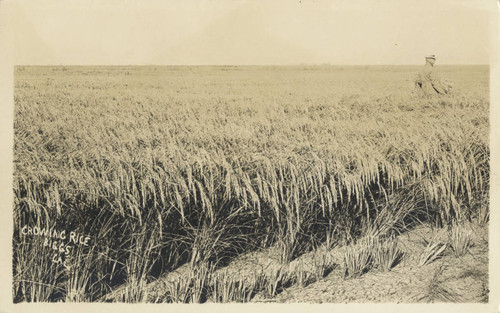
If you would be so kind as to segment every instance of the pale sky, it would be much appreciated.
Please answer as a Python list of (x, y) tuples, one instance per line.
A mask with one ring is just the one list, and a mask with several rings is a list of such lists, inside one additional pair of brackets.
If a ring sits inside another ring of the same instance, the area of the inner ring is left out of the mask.
[(0, 3), (0, 17), (15, 64), (120, 65), (134, 65), (155, 64), (161, 65), (226, 64), (232, 65), (291, 64), (422, 64), (426, 54), (436, 54), (438, 64), (489, 64), (495, 12), (498, 8), (495, 0), (393, 0), (385, 1), (363, 0), (356, 1), (348, 0), (261, 0), (197, 0), (161, 1), (157, 0), (127, 1), (41, 1), (6, 0)]

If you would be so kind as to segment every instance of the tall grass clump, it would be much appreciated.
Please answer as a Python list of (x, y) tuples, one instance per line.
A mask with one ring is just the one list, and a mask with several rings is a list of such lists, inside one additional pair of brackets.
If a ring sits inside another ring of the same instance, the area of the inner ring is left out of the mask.
[(224, 303), (237, 302), (242, 303), (249, 302), (262, 287), (263, 282), (262, 280), (263, 275), (257, 279), (254, 278), (258, 276), (247, 278), (239, 277), (232, 275), (226, 270), (224, 271), (220, 271), (215, 273), (210, 276), (209, 285), (209, 299), (215, 303)]
[(459, 257), (467, 253), (472, 245), (472, 241), (470, 232), (463, 227), (455, 226), (448, 233), (450, 247), (455, 255), (455, 256)]
[(265, 297), (274, 297), (279, 293), (286, 287), (290, 285), (293, 280), (292, 273), (288, 270), (288, 266), (274, 265), (276, 266), (271, 267), (270, 272), (266, 273), (264, 287)]
[(209, 295), (211, 276), (214, 271), (214, 267), (211, 265), (204, 265), (195, 268), (184, 276), (176, 276), (173, 280), (169, 280), (165, 285), (167, 293), (166, 294), (166, 302), (175, 303), (200, 303), (205, 302)]
[(447, 244), (442, 242), (438, 239), (434, 238), (426, 242), (426, 245), (420, 256), (419, 263), (421, 266), (429, 264), (443, 256), (447, 247)]
[(373, 250), (375, 246), (375, 239), (372, 237), (363, 237), (357, 243), (346, 246), (343, 258), (345, 273), (345, 277), (352, 277), (350, 278), (358, 277), (362, 275), (372, 267), (373, 263)]
[(50, 250), (43, 246), (43, 242), (40, 240), (29, 243), (23, 240), (14, 245), (17, 252), (14, 257), (13, 282), (13, 298), (15, 302), (49, 302), (58, 294), (63, 293), (63, 287), (59, 285), (64, 276), (64, 271), (51, 261), (50, 256)]
[(398, 247), (398, 243), (397, 239), (393, 238), (386, 238), (388, 239), (377, 240), (373, 251), (373, 255), (374, 265), (379, 267), (384, 271), (389, 271), (402, 259), (404, 254), (402, 250)]

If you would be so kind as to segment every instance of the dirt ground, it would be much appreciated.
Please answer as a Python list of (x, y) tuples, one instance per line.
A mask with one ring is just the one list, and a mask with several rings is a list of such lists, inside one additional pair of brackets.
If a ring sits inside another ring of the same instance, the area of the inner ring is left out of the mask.
[[(295, 284), (283, 289), (274, 298), (257, 293), (250, 302), (299, 303), (365, 303), (370, 302), (387, 303), (444, 302), (467, 303), (488, 302), (488, 226), (482, 227), (470, 224), (468, 228), (473, 244), (466, 255), (456, 257), (450, 248), (446, 249), (442, 257), (426, 265), (420, 265), (419, 260), (428, 240), (434, 238), (444, 243), (449, 241), (446, 229), (435, 230), (427, 226), (422, 226), (398, 236), (398, 245), (404, 254), (400, 262), (389, 271), (373, 269), (356, 278), (345, 278), (342, 262), (344, 247), (338, 247), (331, 249), (320, 248), (315, 251), (303, 255), (291, 262), (313, 266), (314, 260), (327, 253), (335, 265), (332, 271), (322, 278), (303, 286)], [(232, 261), (228, 266), (218, 269), (220, 271), (226, 271), (233, 276), (248, 277), (259, 271), (264, 272), (280, 265), (277, 250), (271, 249), (245, 254)], [(147, 286), (148, 299), (161, 299), (165, 291), (165, 284), (177, 276), (186, 275), (189, 266), (183, 266)], [(122, 287), (106, 297), (108, 301), (119, 300)]]
[[(427, 265), (419, 266), (419, 257), (425, 246), (422, 239), (433, 236), (433, 231), (429, 228), (419, 228), (399, 237), (399, 242), (406, 255), (401, 262), (390, 271), (386, 272), (374, 270), (366, 273), (359, 278), (343, 279), (343, 271), (340, 266), (323, 279), (305, 287), (293, 287), (286, 289), (273, 300), (277, 302), (337, 303), (374, 302), (408, 303), (415, 302), (464, 302), (468, 303), (487, 302), (488, 298), (488, 256), (487, 229), (476, 228), (471, 231), (474, 244), (466, 255), (457, 258), (449, 249), (443, 257)], [(434, 234), (445, 241), (447, 234), (443, 230)]]

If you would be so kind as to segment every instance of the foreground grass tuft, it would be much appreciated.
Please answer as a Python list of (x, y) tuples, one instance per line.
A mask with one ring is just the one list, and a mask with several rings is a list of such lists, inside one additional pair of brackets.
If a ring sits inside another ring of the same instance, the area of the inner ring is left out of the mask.
[(440, 242), (434, 238), (428, 242), (420, 257), (419, 264), (421, 266), (429, 264), (443, 256), (447, 246), (447, 244), (445, 243)]
[(448, 235), (449, 237), (450, 247), (457, 258), (464, 255), (469, 251), (469, 249), (472, 245), (472, 241), (470, 232), (463, 227), (455, 226), (449, 231)]
[(373, 250), (375, 247), (375, 239), (372, 237), (364, 237), (354, 244), (347, 246), (345, 251), (343, 260), (344, 262), (345, 276), (352, 278), (360, 276), (364, 273), (370, 269), (373, 263)]
[(399, 262), (400, 262), (404, 255), (403, 251), (399, 248), (398, 244), (398, 240), (395, 238), (385, 239), (379, 240), (375, 242), (375, 246), (373, 250), (373, 257), (374, 265), (378, 267), (384, 271), (388, 271), (392, 269)]

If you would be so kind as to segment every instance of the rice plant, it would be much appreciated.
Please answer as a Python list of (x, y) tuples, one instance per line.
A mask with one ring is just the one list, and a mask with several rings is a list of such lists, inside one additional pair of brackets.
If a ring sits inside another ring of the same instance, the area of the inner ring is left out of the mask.
[(178, 303), (188, 303), (191, 297), (190, 289), (191, 279), (184, 277), (178, 277), (171, 281), (170, 281), (165, 284), (166, 292), (166, 298), (167, 302)]
[(386, 239), (375, 241), (375, 246), (373, 250), (373, 257), (374, 265), (379, 267), (384, 271), (388, 271), (398, 263), (404, 255), (402, 251), (398, 246), (398, 241), (394, 238), (390, 238)]
[(88, 302), (93, 300), (92, 284), (98, 284), (102, 282), (96, 281), (94, 282), (93, 276), (98, 266), (96, 259), (93, 255), (92, 251), (83, 251), (83, 249), (79, 249), (73, 259), (71, 267), (66, 273), (67, 279), (65, 282), (65, 302)]
[(345, 250), (343, 258), (345, 272), (345, 276), (353, 278), (360, 276), (370, 269), (373, 263), (373, 250), (375, 246), (375, 241), (373, 237), (362, 237), (359, 241), (355, 243), (345, 247)]
[(464, 227), (454, 226), (449, 232), (448, 234), (450, 246), (452, 250), (456, 257), (459, 257), (466, 254), (469, 250), (472, 245), (472, 241), (470, 233)]
[(200, 303), (205, 302), (208, 296), (209, 285), (211, 281), (211, 276), (215, 269), (213, 265), (209, 265), (205, 264), (192, 269), (185, 275), (177, 275), (172, 279), (168, 279), (163, 286), (166, 290), (166, 294), (165, 296), (166, 302), (175, 303)]
[(426, 246), (422, 253), (421, 253), (419, 261), (419, 265), (422, 266), (431, 263), (436, 260), (443, 256), (446, 249), (447, 245), (446, 243), (443, 243), (438, 240), (434, 238), (434, 239), (428, 241)]
[(276, 265), (271, 267), (270, 271), (266, 274), (265, 293), (267, 297), (273, 297), (283, 290), (283, 288), (291, 283), (292, 279), (291, 274), (288, 270), (286, 266)]
[(51, 251), (44, 246), (42, 242), (35, 241), (31, 244), (23, 240), (18, 245), (14, 261), (13, 290), (13, 297), (14, 301), (43, 302), (53, 301), (54, 296), (63, 292), (64, 288), (61, 284), (65, 275), (65, 271), (51, 261)]
[(337, 265), (333, 260), (329, 252), (327, 251), (316, 251), (316, 252), (313, 258), (314, 271), (315, 281), (319, 281), (320, 280), (334, 270), (334, 269)]
[(213, 302), (219, 302), (223, 303), (234, 302), (242, 303), (249, 302), (253, 296), (256, 292), (256, 286), (254, 281), (248, 280), (244, 278), (236, 278), (231, 276), (227, 276), (225, 272), (222, 276), (216, 275), (212, 281), (211, 297)]
[(299, 261), (294, 263), (290, 267), (290, 274), (291, 272), (294, 278), (294, 282), (300, 286), (305, 287), (312, 282), (314, 274), (310, 271), (304, 266), (303, 262)]

